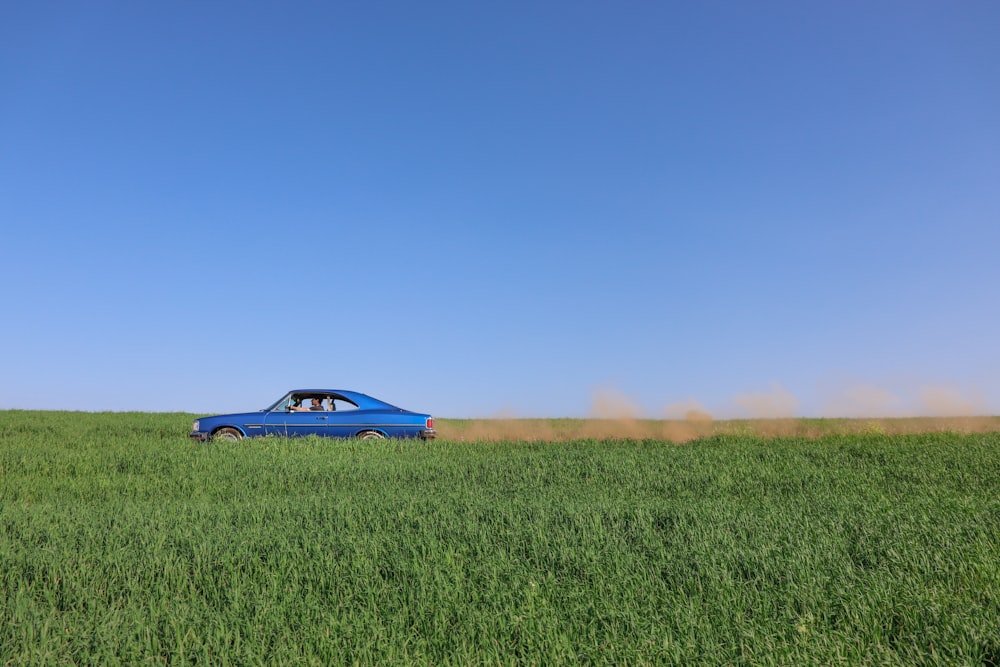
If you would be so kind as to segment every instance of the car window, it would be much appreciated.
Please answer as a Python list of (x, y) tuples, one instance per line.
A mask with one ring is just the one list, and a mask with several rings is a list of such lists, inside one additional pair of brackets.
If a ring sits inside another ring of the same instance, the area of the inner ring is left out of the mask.
[(335, 411), (339, 412), (353, 410), (359, 409), (357, 405), (341, 397), (333, 397), (332, 400)]
[(294, 394), (291, 398), (290, 405), (300, 409), (312, 409), (312, 398), (321, 398), (323, 411), (329, 408), (326, 395), (307, 394)]
[[(313, 394), (295, 394), (272, 405), (266, 411), (271, 411), (288, 412), (291, 405), (295, 405), (299, 407), (310, 407)], [(357, 410), (358, 406), (345, 398), (338, 396), (322, 395), (323, 401), (323, 407), (325, 411), (344, 411)]]

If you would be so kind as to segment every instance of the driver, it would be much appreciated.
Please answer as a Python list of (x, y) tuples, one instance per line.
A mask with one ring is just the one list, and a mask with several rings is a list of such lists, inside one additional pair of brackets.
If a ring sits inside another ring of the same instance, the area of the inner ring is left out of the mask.
[(311, 400), (311, 405), (308, 407), (297, 406), (293, 405), (289, 407), (290, 411), (324, 411), (324, 408), (322, 404), (322, 399), (314, 396)]

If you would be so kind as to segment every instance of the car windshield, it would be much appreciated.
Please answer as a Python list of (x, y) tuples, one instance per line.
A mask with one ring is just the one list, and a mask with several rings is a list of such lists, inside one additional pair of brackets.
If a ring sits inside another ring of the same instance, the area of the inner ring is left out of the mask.
[(287, 394), (276, 402), (265, 408), (261, 411), (267, 412), (287, 410), (293, 398), (293, 394)]

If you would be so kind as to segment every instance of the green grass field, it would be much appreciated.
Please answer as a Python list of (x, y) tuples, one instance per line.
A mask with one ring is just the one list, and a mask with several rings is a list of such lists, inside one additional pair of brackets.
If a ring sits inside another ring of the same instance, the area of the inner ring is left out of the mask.
[(763, 437), (747, 432), (722, 433), (677, 445), (662, 439), (582, 439), (559, 442), (443, 439), (427, 443), (271, 439), (202, 445), (187, 442), (191, 416), (178, 414), (106, 414), (0, 411), (0, 664), (301, 664), (305, 665), (476, 664), (845, 664), (1000, 665), (1000, 432), (892, 434), (871, 427), (817, 437)]

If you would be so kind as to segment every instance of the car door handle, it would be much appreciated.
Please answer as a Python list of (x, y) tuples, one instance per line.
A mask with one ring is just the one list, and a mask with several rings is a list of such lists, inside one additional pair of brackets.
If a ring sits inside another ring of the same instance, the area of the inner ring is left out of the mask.
[(316, 418), (319, 420), (326, 420), (329, 418), (326, 416), (320, 416)]

